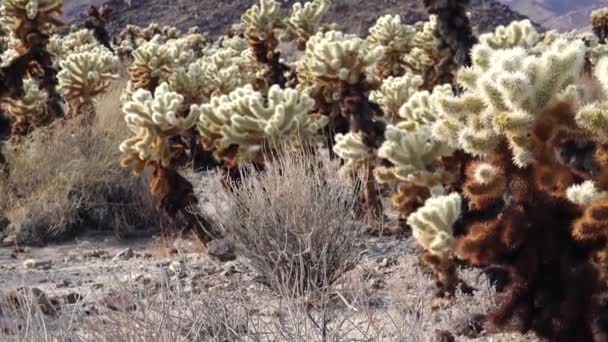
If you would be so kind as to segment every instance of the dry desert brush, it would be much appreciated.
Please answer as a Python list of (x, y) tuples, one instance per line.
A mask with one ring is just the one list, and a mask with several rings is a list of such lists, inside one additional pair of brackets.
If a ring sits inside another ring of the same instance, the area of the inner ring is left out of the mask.
[[(8, 144), (4, 146), (7, 172), (0, 179), (0, 211), (12, 222), (7, 233), (14, 236), (19, 243), (38, 243), (71, 236), (78, 231), (89, 228), (114, 231), (117, 235), (122, 236), (134, 228), (148, 228), (157, 227), (160, 221), (144, 183), (141, 179), (131, 177), (116, 161), (120, 153), (117, 149), (117, 142), (128, 134), (117, 115), (121, 114), (113, 99), (117, 93), (111, 93), (96, 105), (97, 111), (102, 114), (91, 127), (83, 127), (80, 121), (55, 122), (50, 126), (33, 131), (29, 136), (23, 138), (19, 144)], [(118, 92), (121, 87), (114, 85)]]
[(248, 258), (255, 269), (262, 275), (269, 286), (287, 295), (301, 295), (310, 291), (326, 289), (354, 264), (357, 258), (356, 244), (362, 228), (353, 218), (351, 213), (357, 200), (350, 186), (338, 174), (337, 166), (332, 163), (320, 163), (316, 156), (298, 153), (286, 153), (268, 165), (265, 171), (248, 170), (249, 175), (238, 185), (234, 184), (229, 191), (218, 185), (217, 195), (211, 200), (220, 212), (218, 222), (223, 232), (237, 244), (241, 254)]

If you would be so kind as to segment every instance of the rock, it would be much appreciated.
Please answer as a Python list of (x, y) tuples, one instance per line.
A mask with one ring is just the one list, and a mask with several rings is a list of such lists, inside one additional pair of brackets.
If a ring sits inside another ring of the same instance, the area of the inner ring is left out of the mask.
[(453, 330), (456, 335), (463, 336), (474, 339), (480, 337), (485, 329), (484, 325), (485, 325), (486, 316), (482, 314), (474, 314), (454, 324), (454, 328)]
[(450, 332), (443, 330), (436, 330), (434, 336), (435, 337), (431, 340), (434, 342), (455, 342), (455, 338), (454, 337)]
[(34, 301), (39, 307), (42, 312), (46, 315), (51, 315), (53, 316), (57, 314), (58, 307), (57, 303), (52, 303), (44, 292), (38, 288), (35, 287), (30, 289), (31, 296)]
[(2, 245), (10, 246), (15, 244), (17, 240), (17, 236), (14, 234), (13, 234), (6, 236), (2, 241)]
[(67, 304), (75, 304), (81, 301), (83, 298), (80, 294), (73, 292), (63, 296), (63, 302)]
[(52, 265), (52, 261), (50, 260), (49, 260), (28, 259), (23, 263), (24, 268), (29, 269), (42, 269), (46, 270), (50, 269)]
[(94, 283), (96, 284), (92, 284), (91, 287), (93, 289), (100, 289), (104, 288), (104, 284), (102, 283)]
[(114, 311), (127, 312), (136, 311), (137, 307), (136, 303), (130, 295), (123, 293), (117, 293), (111, 292), (104, 296), (101, 301), (101, 304)]
[(66, 288), (72, 286), (72, 285), (71, 281), (67, 279), (63, 279), (62, 281), (56, 284), (56, 288)]
[(185, 270), (185, 266), (183, 262), (179, 261), (174, 261), (170, 263), (168, 269), (175, 274), (178, 274), (184, 271)]
[(102, 250), (94, 249), (93, 250), (84, 252), (82, 255), (86, 258), (100, 258), (106, 256), (107, 256), (108, 252)]
[(207, 244), (206, 249), (207, 247), (207, 252), (210, 256), (215, 258), (223, 262), (231, 261), (236, 259), (236, 252), (234, 244), (230, 240), (224, 239), (219, 239), (217, 240), (213, 240)]
[(111, 262), (113, 262), (119, 259), (122, 260), (128, 260), (134, 257), (136, 255), (135, 254), (131, 247), (128, 248), (122, 251), (115, 255)]

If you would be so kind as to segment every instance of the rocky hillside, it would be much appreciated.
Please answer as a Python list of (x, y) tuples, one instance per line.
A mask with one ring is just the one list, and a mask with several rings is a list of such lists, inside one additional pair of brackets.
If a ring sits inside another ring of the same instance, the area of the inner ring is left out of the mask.
[[(257, 0), (177, 0), (168, 2), (164, 0), (131, 0), (131, 4), (127, 6), (127, 0), (109, 0), (108, 4), (115, 9), (116, 14), (112, 29), (116, 31), (128, 24), (146, 25), (152, 22), (175, 25), (181, 28), (196, 26), (215, 35), (222, 33), (230, 24), (238, 20), (241, 14)], [(342, 29), (356, 33), (361, 33), (371, 26), (379, 16), (391, 13), (400, 13), (410, 22), (415, 22), (426, 17), (421, 0), (332, 0), (333, 6), (328, 21), (339, 23)], [(472, 0), (470, 9), (475, 27), (482, 32), (493, 28), (498, 25), (525, 18), (524, 16), (511, 10), (509, 7), (494, 0)], [(70, 19), (78, 20), (77, 15), (87, 1), (97, 3), (104, 0), (63, 0), (66, 4), (66, 13)], [(297, 0), (282, 0), (285, 8), (289, 8)]]
[(588, 21), (589, 15), (593, 10), (601, 7), (608, 6), (608, 0), (579, 0), (575, 1), (569, 0), (499, 0), (503, 3), (508, 5), (515, 10), (528, 16), (544, 26), (550, 28), (554, 28), (562, 30), (579, 29), (584, 29), (588, 28)]

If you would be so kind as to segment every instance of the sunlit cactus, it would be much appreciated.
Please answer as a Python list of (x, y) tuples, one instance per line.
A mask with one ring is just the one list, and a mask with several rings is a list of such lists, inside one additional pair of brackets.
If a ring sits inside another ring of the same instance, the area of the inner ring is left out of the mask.
[(421, 246), (435, 255), (446, 257), (452, 253), (455, 240), (453, 234), (453, 226), (460, 216), (461, 210), (461, 197), (456, 192), (452, 194), (428, 199), (422, 207), (408, 217), (407, 223), (412, 227), (414, 237)]
[(125, 113), (125, 120), (129, 128), (135, 135), (121, 143), (120, 148), (124, 155), (121, 163), (124, 167), (132, 169), (136, 173), (140, 173), (148, 162), (156, 162), (167, 168), (171, 162), (171, 157), (168, 142), (170, 136), (194, 127), (197, 117), (194, 113), (182, 118), (177, 116), (177, 112), (183, 100), (182, 96), (174, 92), (170, 91), (168, 83), (163, 83), (152, 92), (141, 88), (135, 92), (130, 100), (122, 106)]
[(517, 47), (528, 48), (528, 49), (533, 47), (540, 41), (541, 36), (532, 24), (530, 20), (514, 21), (506, 26), (498, 26), (494, 32), (484, 34), (479, 37), (480, 43), (488, 46), (494, 49), (507, 49)]
[(45, 91), (40, 89), (36, 81), (26, 77), (23, 84), (24, 90), (24, 95), (18, 99), (5, 98), (0, 101), (2, 108), (13, 117), (14, 122), (12, 126), (13, 131), (13, 135), (17, 136), (25, 133), (32, 128), (43, 126), (50, 123), (55, 118), (47, 110), (48, 95)]
[(450, 155), (453, 151), (450, 147), (442, 143), (434, 141), (430, 138), (430, 127), (422, 127), (414, 131), (408, 131), (400, 129), (394, 126), (388, 126), (385, 135), (386, 139), (378, 151), (378, 156), (391, 162), (395, 166), (389, 167), (380, 167), (375, 170), (376, 178), (383, 183), (392, 180), (401, 180), (413, 182), (418, 185), (426, 186), (430, 188), (441, 183), (441, 170), (432, 170), (433, 163), (443, 156)]
[(369, 97), (370, 101), (377, 103), (381, 108), (388, 122), (395, 122), (398, 120), (400, 108), (411, 99), (413, 94), (417, 92), (423, 83), (422, 77), (418, 75), (406, 74), (406, 75), (399, 77), (390, 76), (384, 80), (380, 88), (371, 92)]
[(63, 8), (62, 0), (6, 0), (3, 5), (7, 23), (9, 27), (28, 49), (39, 42), (40, 37), (36, 37), (34, 32), (28, 32), (30, 29), (25, 26), (26, 24), (34, 26), (40, 33), (49, 34), (53, 32), (56, 28), (64, 25), (64, 22), (58, 17), (62, 14)]
[(330, 7), (330, 0), (313, 0), (302, 5), (299, 1), (293, 4), (290, 16), (287, 20), (286, 24), (288, 33), (297, 36), (297, 45), (299, 49), (304, 50), (310, 37), (317, 33), (321, 27), (321, 22), (323, 17), (328, 11)]
[(514, 163), (522, 168), (534, 161), (531, 144), (527, 136), (539, 114), (559, 101), (576, 101), (574, 84), (583, 67), (585, 48), (582, 41), (557, 40), (540, 55), (535, 55), (519, 47), (511, 49), (495, 50), (483, 44), (475, 46), (472, 53), (473, 67), (462, 69), (459, 74), (459, 81), (466, 90), (460, 97), (445, 97), (439, 101), (443, 116), (435, 125), (435, 138), (453, 144), (447, 131), (456, 129), (459, 133), (457, 145), (465, 151), (477, 156), (487, 156), (494, 152), (502, 139), (506, 139), (512, 151)]
[(57, 75), (58, 81), (58, 90), (68, 103), (70, 115), (75, 117), (81, 115), (85, 121), (91, 122), (95, 115), (94, 111), (93, 100), (99, 95), (108, 91), (111, 81), (118, 78), (119, 59), (110, 52), (104, 49), (100, 48), (99, 49), (87, 52), (81, 52), (68, 55), (65, 59), (60, 62), (61, 70)]
[(402, 76), (406, 69), (402, 60), (404, 55), (408, 54), (414, 47), (414, 38), (416, 34), (416, 29), (412, 26), (401, 23), (401, 17), (397, 15), (387, 15), (378, 19), (375, 25), (369, 29), (369, 34), (366, 39), (371, 48), (382, 47), (385, 53), (382, 59), (378, 64), (375, 73), (377, 77), (382, 78), (389, 76)]
[(212, 98), (210, 103), (191, 107), (191, 113), (200, 119), (197, 125), (203, 143), (207, 149), (216, 149), (221, 156), (222, 151), (235, 147), (234, 156), (224, 156), (237, 161), (260, 161), (264, 153), (278, 147), (280, 143), (287, 141), (298, 141), (305, 142), (317, 139), (320, 129), (328, 122), (325, 117), (311, 114), (315, 102), (308, 96), (293, 89), (282, 89), (277, 86), (271, 87), (266, 101), (262, 93), (255, 91), (250, 85), (237, 89), (229, 94)]

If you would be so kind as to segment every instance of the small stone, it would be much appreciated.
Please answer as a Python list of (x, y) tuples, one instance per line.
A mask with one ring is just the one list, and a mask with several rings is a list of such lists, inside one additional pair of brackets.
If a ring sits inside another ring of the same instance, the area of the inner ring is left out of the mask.
[(63, 299), (64, 303), (69, 304), (75, 304), (81, 301), (83, 298), (80, 294), (73, 292), (64, 296)]
[(175, 274), (178, 274), (184, 271), (185, 267), (182, 261), (174, 261), (169, 264), (169, 270)]
[(128, 260), (134, 257), (136, 255), (135, 254), (131, 247), (128, 248), (116, 254), (112, 260), (113, 262), (119, 259), (122, 260)]
[(456, 335), (463, 336), (470, 338), (476, 338), (480, 337), (484, 330), (486, 316), (482, 314), (474, 314), (460, 321), (455, 323), (453, 331)]
[(40, 308), (42, 312), (46, 315), (57, 315), (57, 309), (55, 305), (50, 301), (48, 297), (43, 291), (38, 288), (34, 287), (35, 288), (31, 288), (30, 292), (35, 302)]
[(84, 252), (83, 255), (86, 258), (100, 258), (107, 255), (108, 254), (106, 251), (94, 249), (94, 250)]
[(52, 264), (52, 260), (45, 260), (29, 259), (25, 261), (24, 260), (23, 267), (27, 269), (50, 269)]
[(104, 284), (100, 283), (94, 283), (96, 284), (92, 284), (91, 287), (93, 289), (99, 289), (104, 288)]
[(206, 247), (207, 249), (207, 253), (211, 256), (223, 262), (231, 261), (236, 259), (236, 253), (234, 244), (230, 240), (224, 239), (217, 239), (219, 240), (214, 240), (208, 243)]
[(434, 338), (431, 340), (434, 342), (455, 342), (455, 338), (454, 337), (450, 332), (443, 330), (437, 330), (436, 329)]
[(62, 281), (56, 284), (56, 288), (66, 288), (72, 286), (72, 283), (67, 279), (63, 279)]
[(135, 302), (129, 295), (122, 293), (109, 293), (101, 299), (101, 303), (105, 306), (114, 311), (126, 312), (129, 311), (134, 311), (138, 308)]

